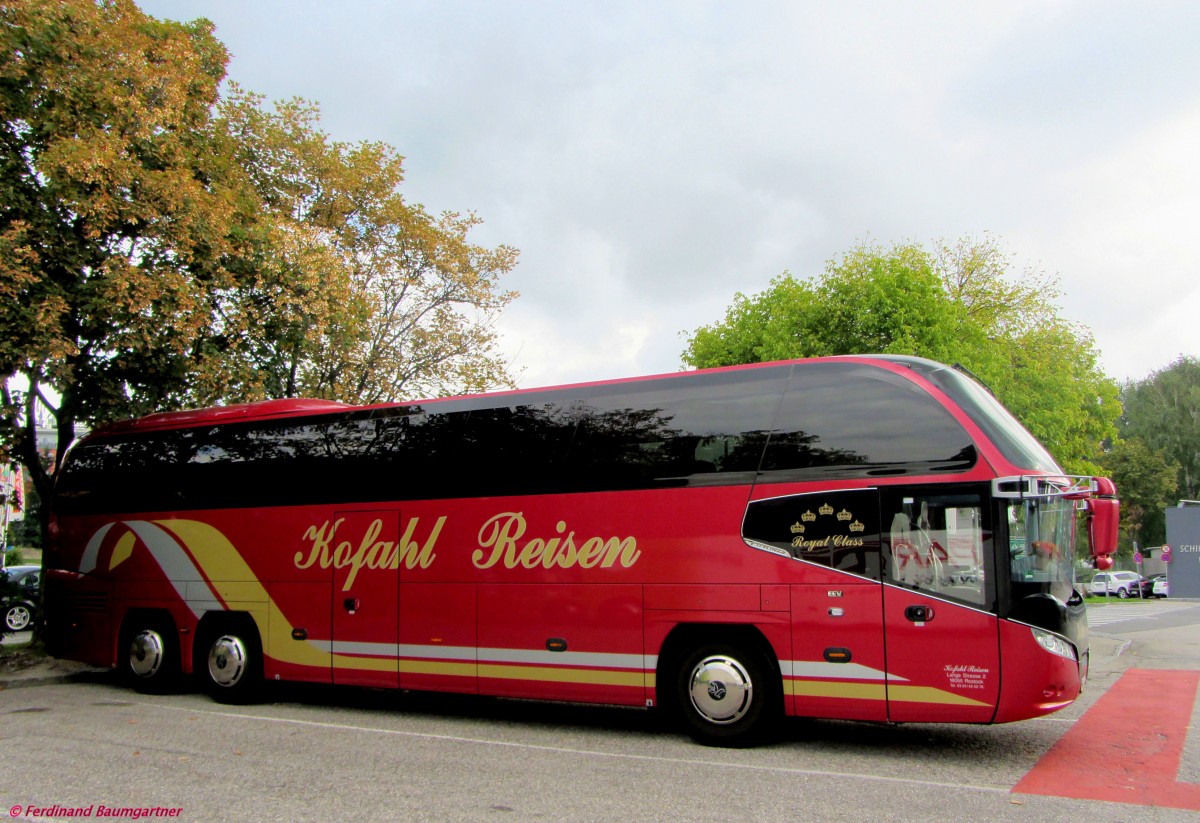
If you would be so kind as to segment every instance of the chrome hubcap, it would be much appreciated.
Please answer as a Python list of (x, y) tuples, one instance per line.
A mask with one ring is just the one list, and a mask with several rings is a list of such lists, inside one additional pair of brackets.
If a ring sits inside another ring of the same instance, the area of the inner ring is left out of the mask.
[(130, 647), (129, 656), (129, 666), (134, 674), (142, 678), (149, 678), (154, 676), (163, 664), (165, 644), (161, 636), (154, 630), (146, 629), (134, 637)]
[(218, 638), (211, 647), (208, 657), (208, 673), (212, 682), (223, 687), (234, 687), (245, 674), (247, 662), (247, 649), (239, 637), (226, 635)]
[(709, 722), (720, 725), (732, 724), (745, 716), (751, 705), (753, 685), (746, 669), (735, 659), (722, 655), (713, 655), (703, 659), (693, 668), (688, 689), (692, 705), (701, 716)]

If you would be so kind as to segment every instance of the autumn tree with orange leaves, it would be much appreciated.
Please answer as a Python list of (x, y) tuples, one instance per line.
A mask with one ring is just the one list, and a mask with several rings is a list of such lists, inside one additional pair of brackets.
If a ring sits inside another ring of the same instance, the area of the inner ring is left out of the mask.
[(0, 453), (26, 465), (41, 498), (49, 496), (51, 471), (40, 463), (36, 446), (35, 419), (48, 416), (57, 433), (59, 460), (80, 424), (89, 426), (149, 412), (204, 404), (303, 395), (367, 402), (510, 385), (513, 381), (495, 351), (494, 319), (515, 296), (498, 282), (516, 264), (516, 250), (483, 248), (468, 241), (474, 215), (432, 215), (401, 197), (402, 158), (385, 143), (339, 144), (320, 131), (317, 107), (299, 100), (272, 106), (234, 86), (222, 97), (227, 52), (206, 20), (183, 23), (151, 19), (130, 0), (6, 0), (0, 8)]

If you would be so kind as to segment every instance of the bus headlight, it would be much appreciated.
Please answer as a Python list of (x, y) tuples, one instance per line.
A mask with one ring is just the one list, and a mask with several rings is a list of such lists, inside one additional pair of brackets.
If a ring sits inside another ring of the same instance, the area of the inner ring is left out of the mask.
[(1047, 651), (1078, 663), (1073, 645), (1063, 638), (1055, 634), (1036, 628), (1031, 628), (1033, 635), (1041, 647)]

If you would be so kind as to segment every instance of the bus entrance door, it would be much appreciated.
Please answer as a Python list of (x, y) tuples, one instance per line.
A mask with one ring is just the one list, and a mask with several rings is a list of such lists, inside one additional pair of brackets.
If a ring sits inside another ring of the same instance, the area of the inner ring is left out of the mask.
[(989, 722), (995, 713), (1000, 683), (997, 618), (992, 615), (915, 592), (887, 586), (884, 595), (887, 668), (888, 719), (893, 722), (916, 721)]
[(392, 553), (399, 551), (401, 536), (399, 511), (383, 511), (336, 512), (333, 540), (332, 617), (333, 682), (339, 684), (397, 688), (398, 684), (398, 564), (393, 562)]
[(988, 597), (986, 584), (992, 540), (985, 518), (983, 489), (890, 488), (881, 496), (890, 556), (884, 585), (884, 614), (889, 721), (987, 722), (994, 716), (1000, 685), (998, 617), (985, 609)]

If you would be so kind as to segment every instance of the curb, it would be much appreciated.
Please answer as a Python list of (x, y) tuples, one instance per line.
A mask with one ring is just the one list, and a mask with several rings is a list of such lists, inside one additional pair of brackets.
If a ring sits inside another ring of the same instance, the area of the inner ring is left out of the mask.
[(89, 681), (109, 674), (111, 670), (99, 668), (87, 668), (80, 671), (26, 675), (19, 675), (8, 677), (0, 677), (0, 691), (5, 691), (16, 688), (21, 688)]
[(1131, 645), (1133, 641), (1128, 638), (1120, 635), (1095, 631), (1091, 633), (1090, 644), (1095, 652), (1095, 640), (1103, 640), (1112, 644), (1112, 651), (1101, 657), (1114, 660), (1121, 656)]

